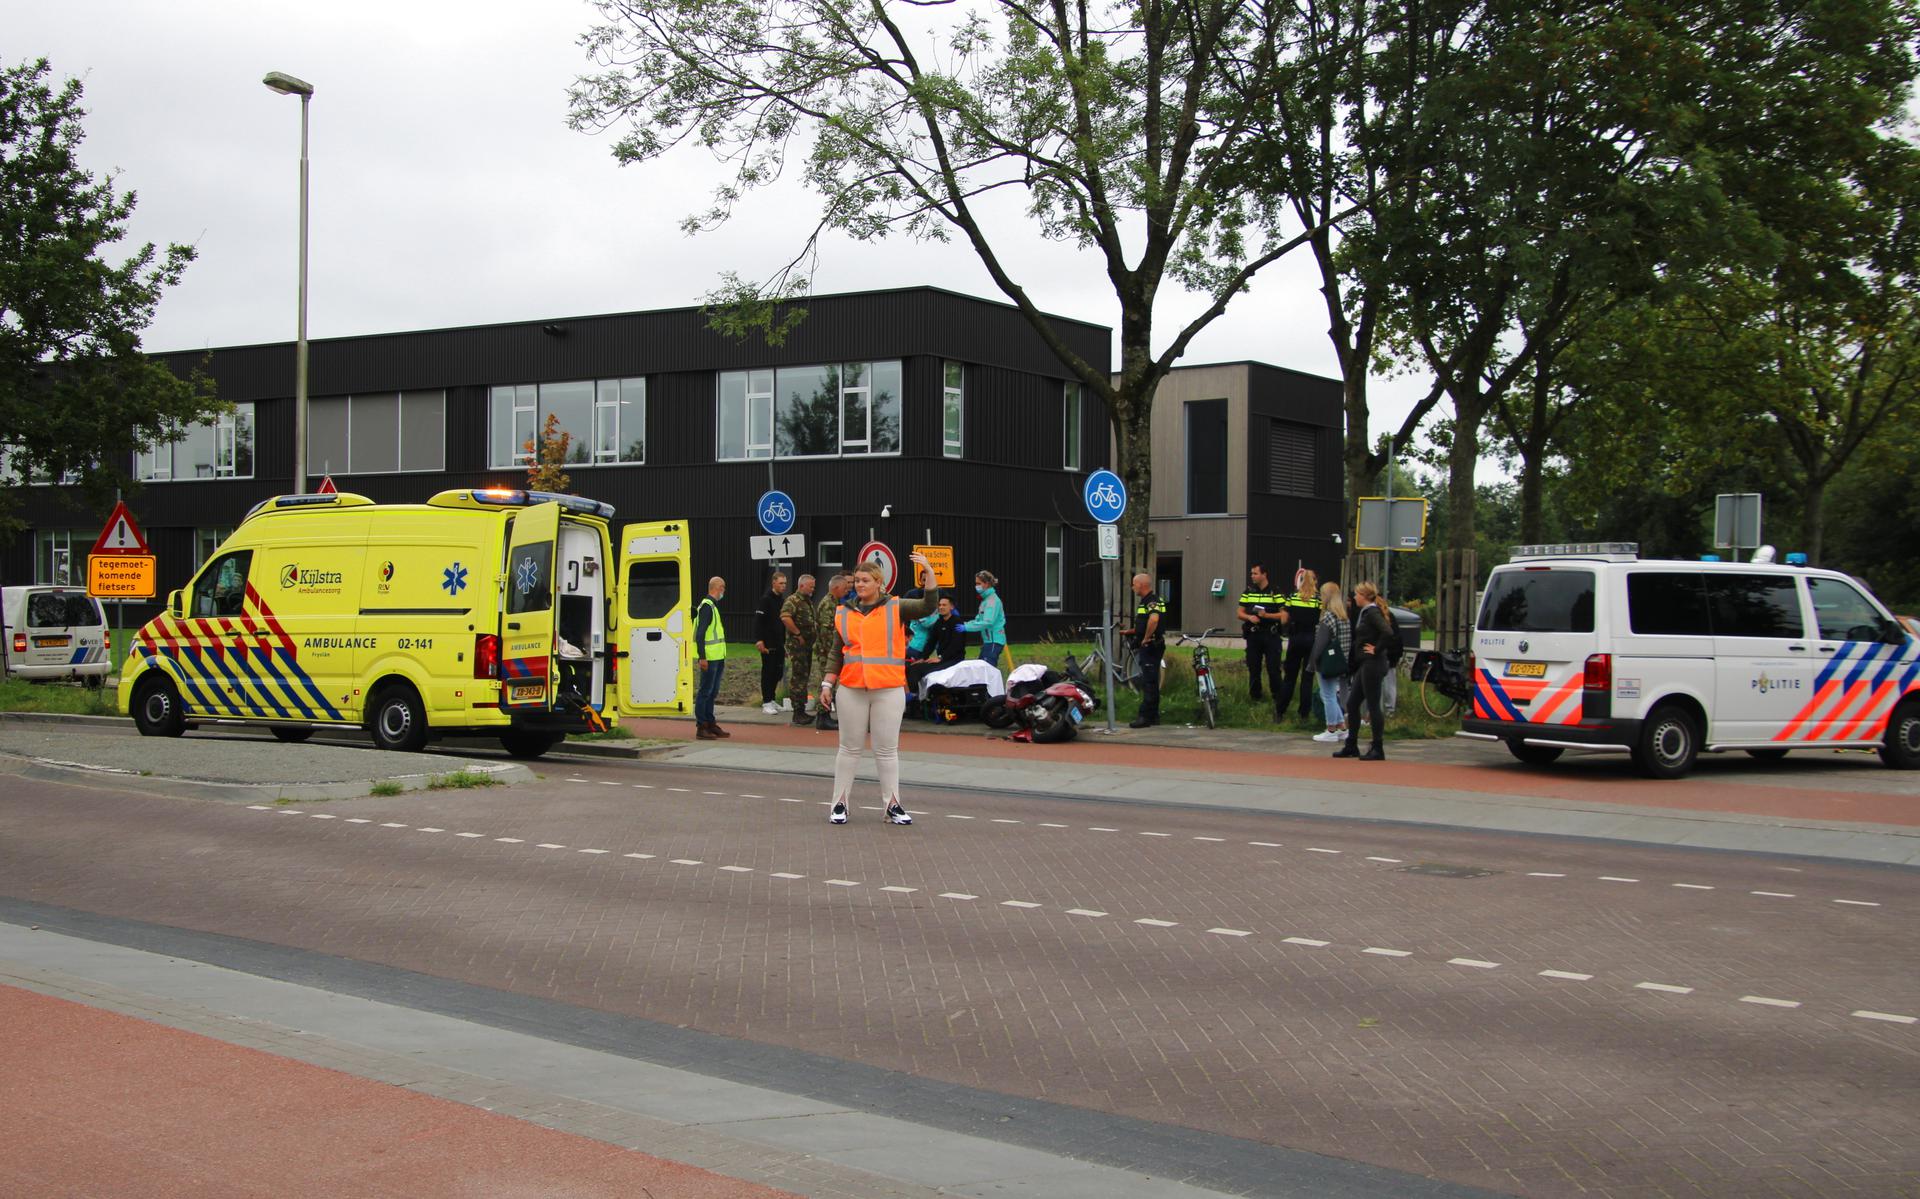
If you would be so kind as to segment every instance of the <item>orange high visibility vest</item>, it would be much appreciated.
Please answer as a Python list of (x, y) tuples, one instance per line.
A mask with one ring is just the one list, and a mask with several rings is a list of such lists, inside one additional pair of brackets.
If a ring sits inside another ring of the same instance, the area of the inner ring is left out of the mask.
[(905, 635), (898, 615), (899, 599), (891, 597), (864, 615), (851, 606), (841, 606), (836, 613), (835, 622), (842, 649), (842, 666), (839, 676), (840, 685), (872, 689), (900, 688), (906, 685)]

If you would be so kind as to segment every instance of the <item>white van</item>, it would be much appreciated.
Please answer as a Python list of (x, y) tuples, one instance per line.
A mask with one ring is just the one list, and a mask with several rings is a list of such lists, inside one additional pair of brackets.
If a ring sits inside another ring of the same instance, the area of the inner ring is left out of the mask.
[(1792, 565), (1641, 560), (1634, 542), (1516, 547), (1511, 561), (1490, 573), (1473, 639), (1471, 712), (1462, 721), (1462, 736), (1501, 741), (1524, 763), (1549, 764), (1568, 747), (1628, 751), (1643, 774), (1676, 778), (1691, 769), (1698, 753), (1737, 749), (1771, 760), (1801, 748), (1873, 748), (1896, 769), (1920, 768), (1920, 643), (1857, 580), (1835, 572)]
[(5, 640), (6, 674), (31, 680), (76, 679), (91, 687), (100, 687), (111, 668), (110, 639), (99, 603), (83, 589), (53, 586), (8, 586), (0, 590), (0, 640)]

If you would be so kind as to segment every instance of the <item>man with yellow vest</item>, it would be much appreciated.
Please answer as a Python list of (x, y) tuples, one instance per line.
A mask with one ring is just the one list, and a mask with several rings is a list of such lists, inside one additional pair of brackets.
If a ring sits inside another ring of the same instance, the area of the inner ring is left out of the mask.
[(697, 675), (694, 709), (697, 728), (696, 737), (703, 740), (731, 737), (716, 722), (715, 705), (726, 666), (726, 640), (724, 623), (717, 604), (725, 597), (726, 583), (721, 576), (710, 578), (707, 594), (695, 608), (694, 639)]
[(924, 595), (915, 599), (896, 599), (885, 592), (881, 567), (864, 561), (853, 569), (853, 601), (834, 610), (832, 618), (835, 635), (828, 651), (820, 697), (823, 709), (836, 712), (839, 737), (830, 823), (838, 825), (848, 822), (850, 792), (864, 747), (870, 734), (887, 821), (895, 825), (910, 825), (912, 820), (899, 798), (898, 744), (906, 697), (907, 622), (937, 610), (940, 595), (932, 566), (924, 555), (915, 553), (911, 560), (924, 582)]

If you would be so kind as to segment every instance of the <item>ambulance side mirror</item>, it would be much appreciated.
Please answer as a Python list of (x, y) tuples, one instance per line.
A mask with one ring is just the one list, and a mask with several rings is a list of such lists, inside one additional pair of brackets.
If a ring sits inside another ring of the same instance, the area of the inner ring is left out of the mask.
[(177, 589), (169, 592), (168, 603), (168, 611), (173, 618), (178, 619), (183, 617), (183, 591)]

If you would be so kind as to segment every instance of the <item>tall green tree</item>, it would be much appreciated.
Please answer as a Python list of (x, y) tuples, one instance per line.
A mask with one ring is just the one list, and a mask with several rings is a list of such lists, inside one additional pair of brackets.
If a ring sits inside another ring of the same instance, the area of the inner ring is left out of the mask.
[[(621, 163), (649, 163), (684, 143), (705, 147), (734, 168), (711, 207), (687, 220), (691, 230), (725, 221), (748, 194), (796, 168), (823, 203), (815, 229), (795, 259), (767, 279), (730, 279), (717, 295), (777, 330), (781, 299), (803, 294), (821, 233), (831, 230), (865, 241), (894, 235), (966, 242), (1001, 291), (1112, 416), (1120, 472), (1134, 497), (1123, 525), (1129, 562), (1151, 564), (1149, 421), (1156, 384), (1258, 272), (1303, 242), (1301, 236), (1265, 235), (1254, 217), (1255, 197), (1228, 185), (1251, 131), (1223, 101), (1223, 70), (1259, 31), (1264, 6), (1231, 0), (903, 5), (867, 0), (602, 0), (601, 21), (582, 41), (601, 68), (571, 89), (571, 124), (581, 130), (621, 129), (613, 151)], [(1080, 357), (1029, 296), (1025, 247), (1034, 235), (1086, 249), (1106, 277), (1117, 312), (1119, 359), (1115, 376)], [(1170, 283), (1202, 294), (1205, 309), (1167, 334), (1156, 324), (1161, 292)], [(996, 234), (982, 214), (982, 200), (1002, 191), (1020, 197), (1031, 221), (1009, 234)]]
[[(185, 245), (142, 246), (117, 263), (105, 256), (123, 238), (137, 195), (117, 190), (115, 178), (95, 179), (75, 158), (83, 135), (82, 85), (73, 78), (54, 88), (49, 63), (43, 59), (0, 69), (0, 460), (16, 478), (76, 478), (91, 498), (124, 484), (133, 452), (174, 434), (181, 425), (206, 419), (219, 407), (205, 379), (184, 378), (141, 353), (141, 338), (164, 291), (178, 282), (195, 252)], [(0, 499), (0, 525), (11, 521), (12, 492)]]

